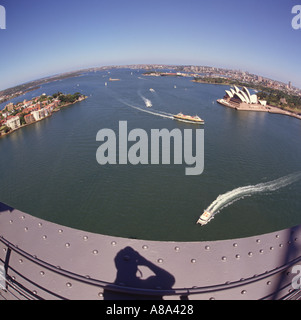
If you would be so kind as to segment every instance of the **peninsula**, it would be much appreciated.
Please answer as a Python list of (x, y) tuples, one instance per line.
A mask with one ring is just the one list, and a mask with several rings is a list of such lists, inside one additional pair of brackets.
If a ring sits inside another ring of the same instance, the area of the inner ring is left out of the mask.
[(13, 132), (21, 128), (34, 123), (42, 120), (49, 117), (54, 113), (69, 105), (85, 100), (88, 97), (77, 92), (73, 94), (62, 94), (61, 91), (50, 96), (43, 94), (40, 96), (34, 98), (29, 101), (25, 100), (16, 104), (12, 103), (7, 104), (1, 112), (0, 110), (0, 137), (4, 136)]
[(218, 99), (217, 102), (222, 105), (232, 108), (239, 111), (247, 111), (266, 112), (276, 114), (281, 114), (297, 118), (301, 120), (301, 115), (298, 111), (298, 109), (293, 109), (294, 111), (289, 110), (279, 107), (267, 104), (267, 101), (261, 99), (261, 96), (254, 94), (251, 95), (248, 89), (244, 86), (241, 90), (237, 86), (233, 86), (235, 87), (225, 91), (226, 93), (222, 99)]

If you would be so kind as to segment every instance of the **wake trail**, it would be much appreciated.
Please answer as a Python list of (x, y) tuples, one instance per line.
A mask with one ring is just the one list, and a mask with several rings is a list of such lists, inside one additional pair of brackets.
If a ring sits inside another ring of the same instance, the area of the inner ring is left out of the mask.
[(227, 206), (247, 196), (251, 196), (259, 193), (275, 191), (281, 188), (283, 188), (301, 179), (301, 172), (290, 174), (289, 175), (279, 178), (275, 180), (264, 183), (259, 183), (259, 184), (240, 187), (226, 193), (218, 196), (209, 206), (206, 210), (211, 212), (214, 214), (220, 211)]
[(143, 99), (144, 102), (146, 107), (152, 107), (152, 103), (151, 100), (148, 99), (141, 94), (139, 92), (139, 96)]
[(118, 100), (122, 103), (134, 109), (147, 113), (157, 116), (165, 118), (173, 119), (173, 115), (168, 113), (163, 113), (157, 110), (151, 109), (155, 111), (146, 110), (142, 108), (132, 105), (122, 100)]

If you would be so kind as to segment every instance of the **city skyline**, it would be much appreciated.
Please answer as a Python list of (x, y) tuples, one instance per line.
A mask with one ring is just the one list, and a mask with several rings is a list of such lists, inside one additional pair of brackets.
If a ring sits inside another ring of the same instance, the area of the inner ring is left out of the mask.
[(111, 65), (148, 64), (200, 65), (241, 70), (287, 83), (291, 82), (295, 86), (301, 88), (299, 54), (301, 47), (301, 30), (293, 30), (291, 23), (293, 18), (292, 9), (299, 1), (275, 1), (267, 0), (263, 2), (256, 0), (251, 2), (232, 0), (195, 1), (169, 0), (162, 1), (114, 0), (108, 2), (96, 0), (51, 1), (27, 0), (1, 0), (0, 5), (6, 8), (6, 30), (0, 30), (1, 51), (0, 56), (0, 90), (33, 80), (52, 75), (81, 69)]

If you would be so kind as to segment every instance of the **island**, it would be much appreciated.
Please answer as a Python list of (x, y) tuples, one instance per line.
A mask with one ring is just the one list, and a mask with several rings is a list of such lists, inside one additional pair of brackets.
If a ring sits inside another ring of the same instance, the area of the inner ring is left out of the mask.
[(21, 128), (42, 120), (51, 116), (55, 112), (59, 111), (63, 108), (84, 100), (88, 97), (78, 92), (71, 94), (65, 94), (58, 92), (50, 96), (46, 95), (45, 93), (28, 101), (19, 102), (15, 104), (11, 102), (12, 103), (7, 104), (1, 112), (0, 110), (0, 138), (15, 131)]

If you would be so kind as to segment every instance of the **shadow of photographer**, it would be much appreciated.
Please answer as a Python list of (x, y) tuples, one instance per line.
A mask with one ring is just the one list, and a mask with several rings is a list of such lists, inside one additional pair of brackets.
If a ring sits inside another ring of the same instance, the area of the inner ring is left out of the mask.
[(114, 260), (117, 271), (116, 278), (112, 287), (107, 286), (104, 291), (104, 299), (111, 300), (115, 299), (125, 300), (129, 300), (133, 299), (138, 300), (144, 300), (148, 299), (155, 300), (159, 300), (163, 298), (161, 295), (153, 295), (129, 293), (120, 292), (116, 290), (116, 286), (133, 289), (158, 290), (170, 290), (175, 282), (174, 276), (165, 270), (159, 267), (139, 254), (139, 253), (132, 248), (128, 246), (118, 252)]

